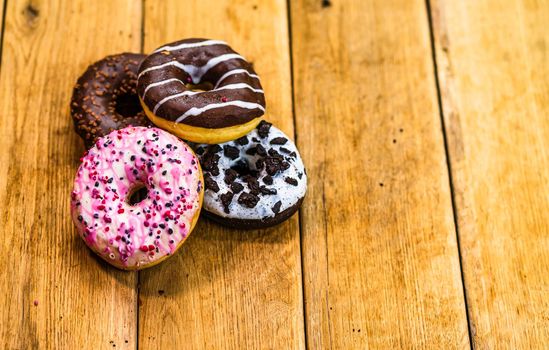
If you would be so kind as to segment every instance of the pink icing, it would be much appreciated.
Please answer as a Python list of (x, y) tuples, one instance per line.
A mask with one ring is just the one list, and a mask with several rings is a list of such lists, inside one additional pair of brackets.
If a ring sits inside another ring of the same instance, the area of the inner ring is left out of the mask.
[[(175, 252), (180, 243), (189, 235), (193, 220), (200, 210), (203, 189), (198, 160), (189, 147), (175, 136), (156, 128), (129, 127), (124, 129), (115, 131), (100, 139), (96, 143), (83, 157), (75, 179), (71, 200), (71, 213), (79, 233), (89, 247), (113, 265), (124, 268), (142, 268)], [(147, 197), (135, 205), (129, 203), (128, 198), (135, 188), (144, 185), (148, 191)]]

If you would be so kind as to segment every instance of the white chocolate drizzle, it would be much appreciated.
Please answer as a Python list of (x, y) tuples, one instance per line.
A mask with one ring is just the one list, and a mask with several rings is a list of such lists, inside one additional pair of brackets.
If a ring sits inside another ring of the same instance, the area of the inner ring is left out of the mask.
[(206, 40), (204, 41), (192, 43), (185, 43), (174, 46), (169, 45), (161, 47), (153, 52), (154, 53), (165, 51), (175, 51), (189, 48), (193, 48), (205, 46), (218, 45), (227, 45), (227, 43), (223, 41), (219, 40)]
[(168, 62), (158, 65), (150, 67), (144, 70), (139, 74), (138, 79), (146, 73), (150, 71), (161, 69), (170, 66), (174, 66), (184, 71), (189, 74), (194, 84), (198, 84), (201, 80), (204, 75), (213, 67), (220, 63), (233, 59), (238, 59), (245, 60), (245, 58), (240, 55), (234, 53), (230, 53), (211, 58), (207, 63), (202, 66), (189, 65), (183, 64), (177, 61), (172, 61)]
[(207, 110), (225, 107), (228, 106), (236, 106), (241, 108), (250, 109), (259, 109), (264, 112), (265, 110), (263, 106), (259, 104), (255, 103), (240, 101), (232, 101), (220, 103), (213, 104), (209, 104), (203, 107), (198, 108), (196, 107), (191, 108), (175, 120), (176, 124), (182, 121), (186, 118), (190, 116), (194, 116), (199, 115)]

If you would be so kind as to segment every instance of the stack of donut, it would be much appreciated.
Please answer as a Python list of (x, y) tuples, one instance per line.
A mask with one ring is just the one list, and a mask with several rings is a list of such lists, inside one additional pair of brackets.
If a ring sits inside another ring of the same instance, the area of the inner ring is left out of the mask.
[(107, 57), (91, 65), (78, 80), (74, 88), (71, 109), (75, 130), (82, 138), (87, 149), (77, 172), (71, 197), (71, 213), (79, 233), (89, 247), (107, 262), (121, 269), (134, 270), (152, 266), (174, 254), (194, 228), (202, 208), (205, 216), (225, 226), (243, 229), (264, 228), (278, 224), (292, 216), (300, 207), (307, 188), (307, 176), (303, 162), (295, 145), (285, 134), (263, 118), (265, 111), (265, 100), (260, 81), (251, 64), (222, 41), (203, 39), (186, 39), (159, 47), (149, 55), (124, 53)]

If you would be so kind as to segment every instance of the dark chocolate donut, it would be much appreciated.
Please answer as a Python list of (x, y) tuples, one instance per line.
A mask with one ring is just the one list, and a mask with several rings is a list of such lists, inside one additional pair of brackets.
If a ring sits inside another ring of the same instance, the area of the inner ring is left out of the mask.
[(82, 76), (78, 79), (73, 91), (71, 103), (71, 113), (74, 123), (75, 130), (82, 138), (87, 148), (91, 147), (97, 139), (108, 134), (112, 131), (129, 126), (150, 126), (154, 125), (147, 118), (140, 105), (137, 93), (137, 74), (139, 66), (146, 56), (141, 54), (123, 53), (109, 56), (89, 66)]
[[(139, 68), (138, 92), (142, 101), (154, 116), (169, 121), (202, 128), (219, 129), (247, 123), (263, 115), (265, 110), (265, 100), (260, 81), (251, 64), (222, 41), (202, 39), (186, 39), (160, 47), (145, 59)], [(188, 84), (206, 91), (193, 91)]]
[(281, 131), (265, 121), (261, 121), (257, 128), (243, 137), (223, 144), (215, 145), (195, 144), (191, 145), (198, 155), (204, 175), (205, 190), (203, 211), (204, 215), (226, 226), (244, 229), (264, 228), (278, 224), (287, 219), (298, 210), (306, 193), (307, 177), (304, 165), (295, 144)]

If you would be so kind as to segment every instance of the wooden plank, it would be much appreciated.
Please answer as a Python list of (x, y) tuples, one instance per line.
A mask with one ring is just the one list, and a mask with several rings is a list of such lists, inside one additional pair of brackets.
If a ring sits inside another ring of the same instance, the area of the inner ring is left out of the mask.
[(331, 1), (315, 1), (300, 0), (291, 3), (295, 107), (299, 145), (309, 169), (310, 189), (302, 212), (303, 266), (308, 344), (311, 349), (390, 348), (468, 348), (469, 344), (456, 235), (454, 226), (449, 183), (433, 68), (427, 13), (424, 1)]
[[(140, 273), (140, 297), (142, 304), (139, 314), (139, 344), (144, 348), (283, 349), (304, 347), (304, 338), (298, 218), (294, 216), (290, 221), (276, 228), (260, 231), (227, 230), (202, 218), (196, 229), (177, 255), (159, 266)], [(231, 1), (196, 0), (183, 2), (172, 0), (160, 3), (148, 0), (145, 9), (145, 49), (149, 51), (165, 43), (188, 37), (216, 38), (226, 40), (236, 50), (253, 62), (256, 70), (261, 77), (267, 100), (267, 117), (288, 134), (293, 136), (289, 43), (286, 1)]]
[(7, 349), (38, 348), (68, 349), (75, 348), (136, 348), (136, 274), (115, 270), (96, 259), (77, 235), (70, 217), (70, 191), (83, 146), (73, 131), (68, 109), (73, 84), (87, 65), (107, 54), (128, 50), (139, 50), (141, 5), (134, 1), (26, 1), (10, 0), (7, 7), (0, 81), (0, 222), (1, 251), (4, 255), (0, 270), (0, 308), (0, 347)]
[(549, 343), (549, 245), (549, 125), (547, 118), (549, 111), (548, 67), (549, 41), (547, 26), (549, 19), (549, 3), (545, 1), (524, 1), (512, 0), (504, 2), (487, 0), (462, 2), (435, 0), (432, 9), (439, 77), (454, 186), (466, 290), (474, 345), (481, 349), (504, 346), (515, 349), (533, 349)]

